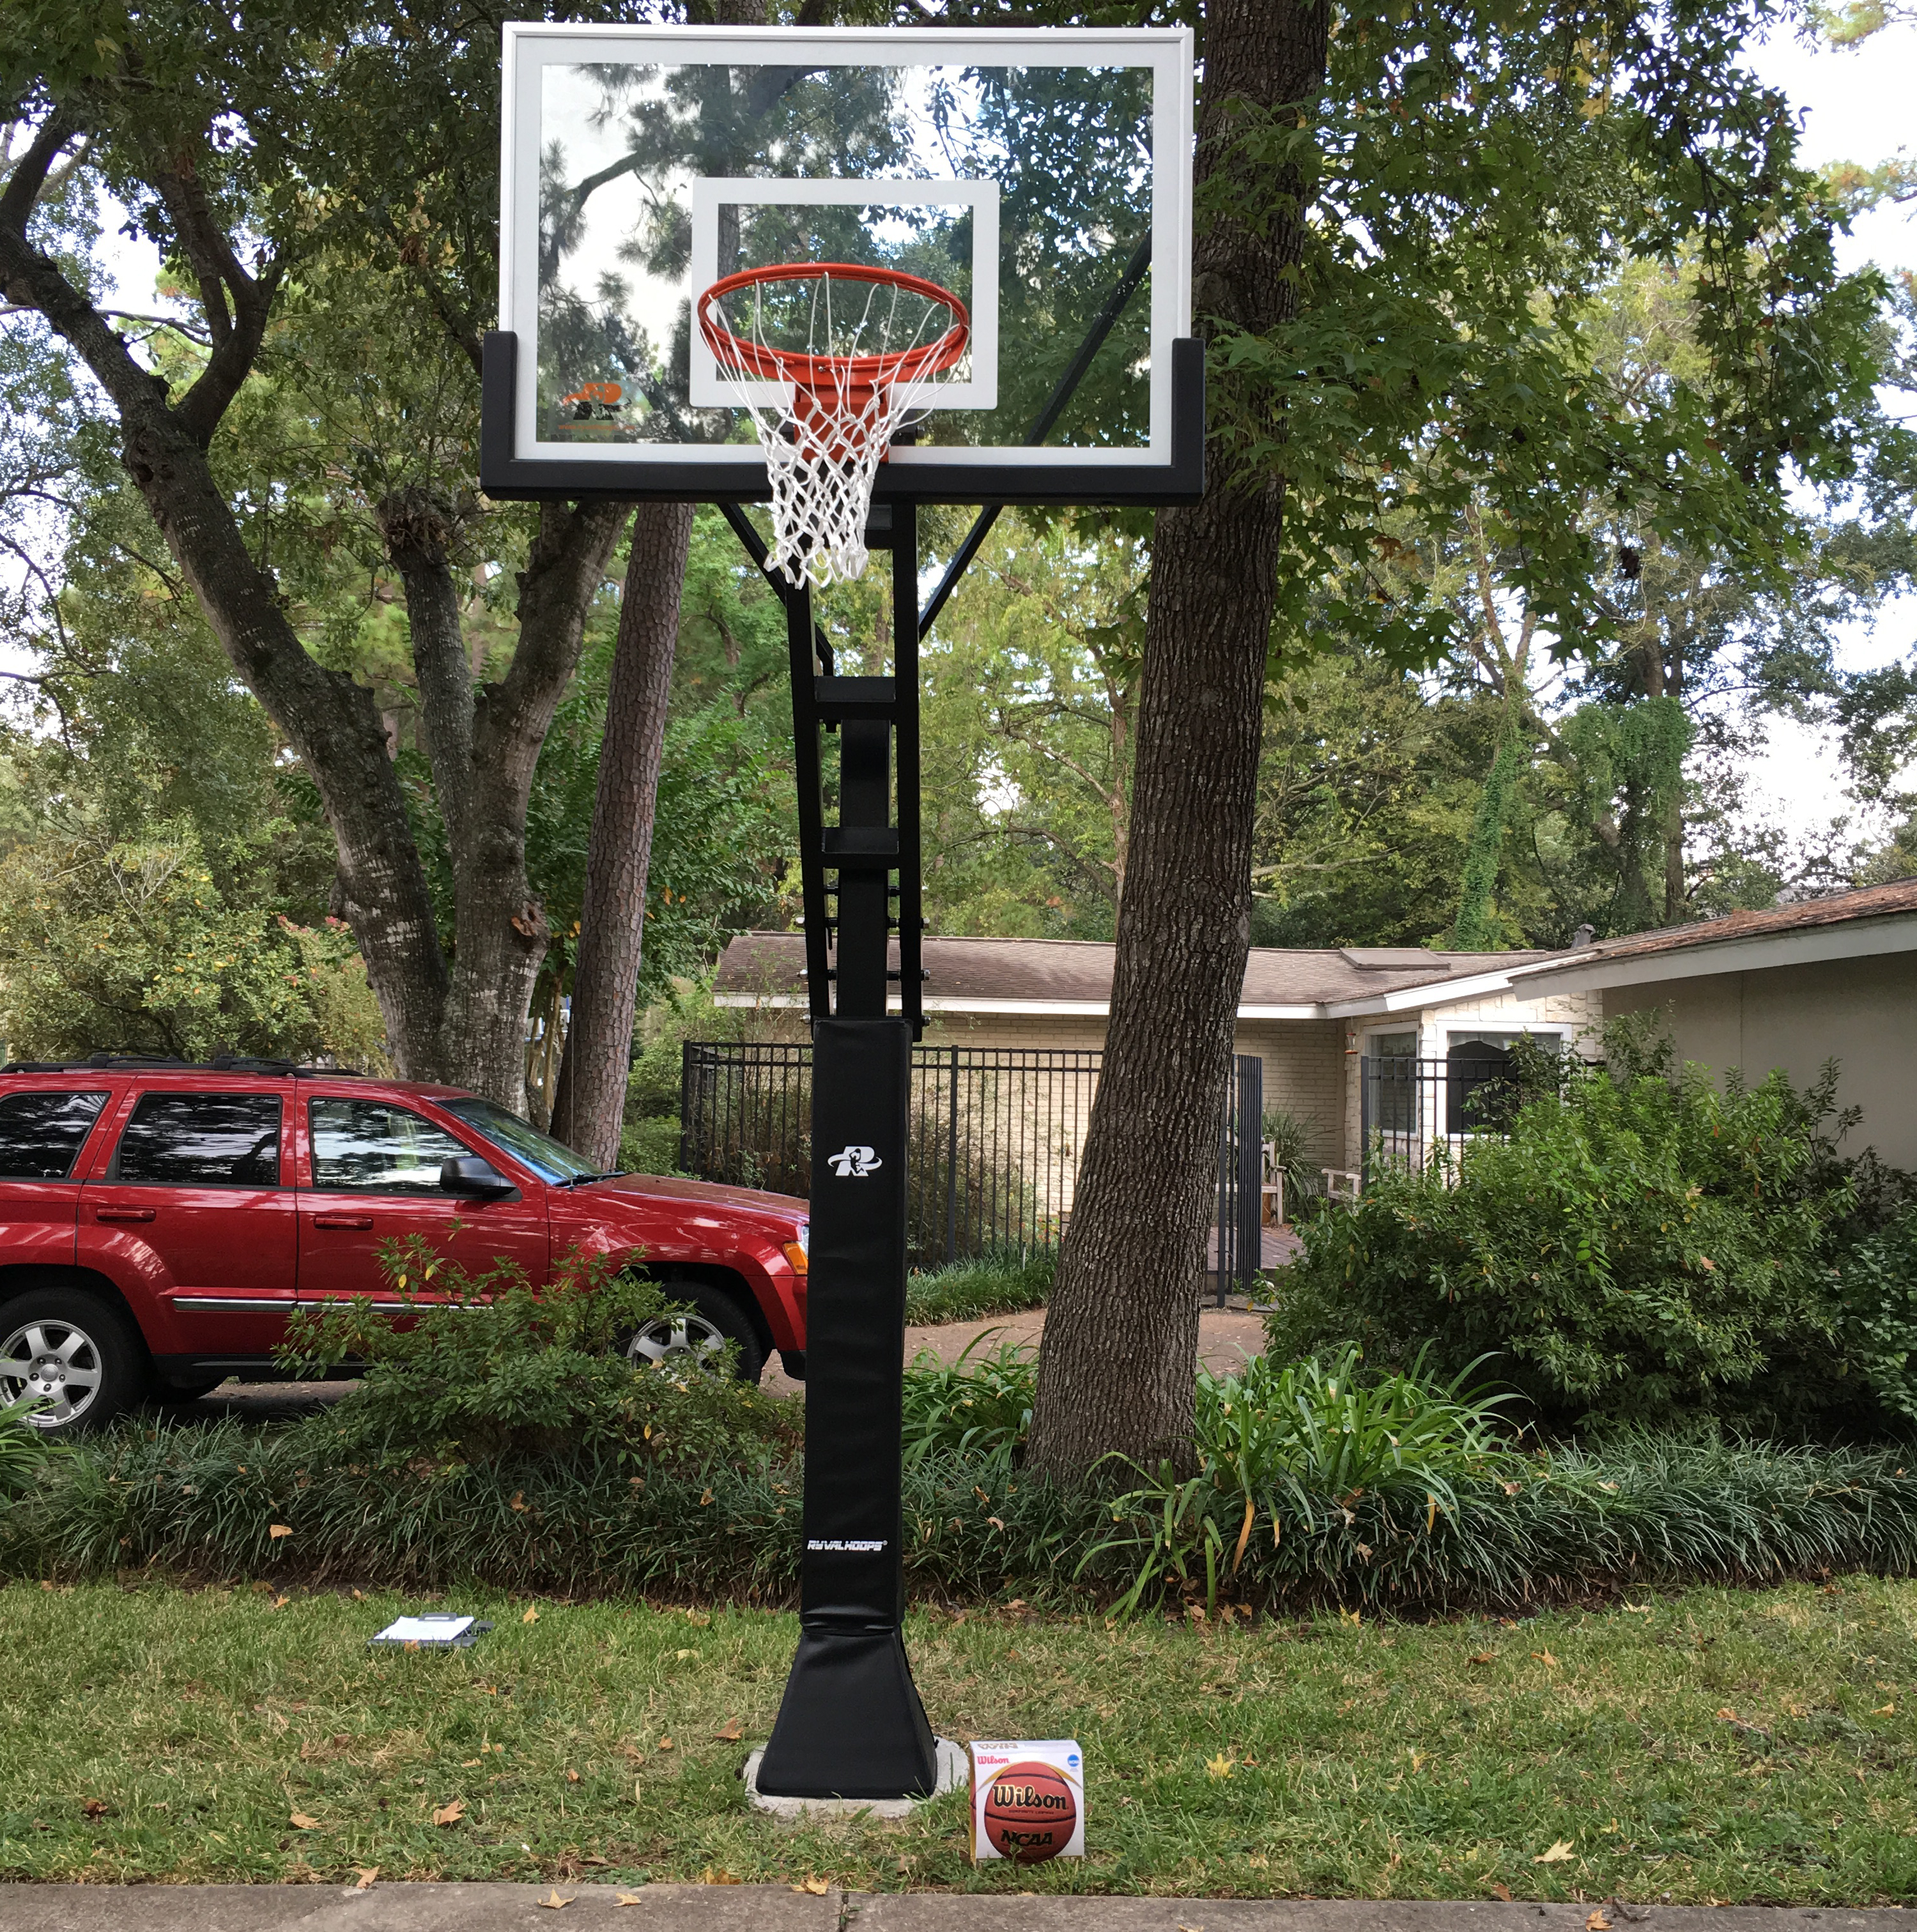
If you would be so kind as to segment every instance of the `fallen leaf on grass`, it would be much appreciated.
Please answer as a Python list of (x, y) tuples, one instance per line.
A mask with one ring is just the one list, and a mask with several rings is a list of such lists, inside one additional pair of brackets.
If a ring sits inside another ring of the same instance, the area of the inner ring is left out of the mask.
[(1545, 1852), (1533, 1858), (1533, 1864), (1542, 1864), (1568, 1862), (1575, 1856), (1574, 1848), (1570, 1841), (1558, 1840), (1553, 1843)]
[(520, 1620), (523, 1624), (529, 1624), (536, 1622), (538, 1619), (538, 1614), (536, 1607), (529, 1606), (524, 1614)]
[(1729, 1707), (1721, 1707), (1716, 1712), (1717, 1718), (1722, 1721), (1735, 1724), (1739, 1721), (1734, 1710)]
[(1534, 1658), (1544, 1662), (1548, 1668), (1558, 1667), (1558, 1660), (1547, 1648), (1532, 1653)]
[(1654, 1606), (1649, 1604), (1634, 1605), (1625, 1601), (1620, 1607), (1628, 1613), (1642, 1615), (1652, 1614)]
[(1888, 1702), (1883, 1706), (1873, 1708), (1870, 1714), (1894, 1714), (1896, 1708), (1894, 1702)]
[(740, 1742), (743, 1735), (742, 1721), (736, 1717), (729, 1720), (726, 1724), (712, 1734), (714, 1740), (730, 1742)]
[(1496, 1654), (1487, 1652), (1472, 1655), (1468, 1660), (1472, 1665), (1486, 1665), (1496, 1662)]
[(562, 1909), (574, 1901), (571, 1898), (560, 1896), (555, 1888), (550, 1891), (548, 1898), (535, 1902), (542, 1908), (555, 1910)]
[(522, 1491), (516, 1491), (508, 1507), (514, 1511), (524, 1513), (528, 1507), (524, 1502)]
[(1598, 1906), (1588, 1914), (1585, 1922), (1586, 1932), (1611, 1932), (1612, 1921), (1606, 1916), (1603, 1906)]
[(281, 1523), (273, 1523), (269, 1525), (268, 1532), (269, 1540), (277, 1540), (290, 1536), (293, 1533), (291, 1526)]
[(435, 1808), (431, 1813), (432, 1822), (436, 1826), (448, 1826), (458, 1823), (465, 1815), (466, 1808), (464, 1800), (455, 1798), (443, 1806)]
[(85, 1816), (90, 1820), (97, 1820), (106, 1815), (108, 1808), (104, 1802), (95, 1798), (89, 1798), (83, 1802), (81, 1808)]
[(1487, 1888), (1495, 1896), (1504, 1902), (1510, 1902), (1514, 1896), (1510, 1888), (1499, 1882), (1491, 1882)]
[(714, 1499), (712, 1490), (707, 1488), (703, 1492), (699, 1500), (700, 1506), (710, 1505)]
[(358, 1882), (353, 1889), (363, 1892), (371, 1889), (379, 1874), (380, 1868), (355, 1868), (353, 1869), (358, 1875)]
[(728, 1871), (722, 1870), (716, 1870), (709, 1866), (703, 1873), (700, 1882), (713, 1885), (739, 1885), (742, 1882)]
[(290, 1814), (290, 1823), (295, 1828), (303, 1832), (320, 1828), (320, 1821), (301, 1811), (295, 1810)]
[(675, 1748), (674, 1740), (669, 1736), (664, 1736), (658, 1740), (656, 1749), (662, 1752), (670, 1750)]
[(282, 1595), (273, 1599), (271, 1606), (272, 1610), (277, 1611), (286, 1606), (291, 1600), (290, 1597)]
[(794, 1892), (815, 1895), (824, 1895), (830, 1891), (830, 1880), (814, 1876), (792, 1886), (791, 1888)]
[(1206, 1768), (1208, 1775), (1214, 1779), (1229, 1778), (1235, 1768), (1232, 1760), (1222, 1753), (1206, 1761)]
[(572, 1784), (576, 1784), (580, 1781), (580, 1775), (576, 1770), (568, 1768), (565, 1774), (567, 1782)]

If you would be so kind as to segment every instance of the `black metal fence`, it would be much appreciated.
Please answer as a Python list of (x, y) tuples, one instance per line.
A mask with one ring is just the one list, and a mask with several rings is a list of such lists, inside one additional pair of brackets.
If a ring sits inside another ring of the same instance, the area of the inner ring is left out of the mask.
[[(1003, 1246), (1055, 1246), (1068, 1215), (1102, 1054), (1096, 1050), (1001, 1049), (921, 1046), (914, 1050), (908, 1183), (908, 1250), (914, 1266), (928, 1266)], [(810, 1193), (810, 1044), (754, 1045), (687, 1042), (682, 1049), (680, 1167), (703, 1178), (802, 1196)]]
[[(932, 1266), (1001, 1246), (1054, 1247), (1068, 1219), (1103, 1054), (1100, 1051), (920, 1046), (914, 1052), (908, 1182), (908, 1254), (914, 1267)], [(810, 1194), (811, 1045), (686, 1042), (682, 1052), (680, 1168), (703, 1179), (804, 1196)], [(1249, 1291), (1260, 1262), (1262, 1064), (1255, 1056), (1237, 1059), (1220, 1151), (1220, 1224), (1214, 1273), (1221, 1295), (1228, 1284)]]
[(1456, 1054), (1442, 1058), (1366, 1055), (1361, 1058), (1361, 1125), (1365, 1179), (1381, 1161), (1421, 1172), (1443, 1152), (1454, 1161), (1468, 1138), (1502, 1133), (1518, 1094), (1510, 1054), (1496, 1051), (1472, 1055)]

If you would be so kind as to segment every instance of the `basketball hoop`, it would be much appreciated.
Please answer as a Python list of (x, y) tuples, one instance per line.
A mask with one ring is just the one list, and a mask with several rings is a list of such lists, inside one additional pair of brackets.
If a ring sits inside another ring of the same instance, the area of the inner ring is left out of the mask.
[[(794, 586), (808, 578), (818, 587), (862, 575), (868, 560), (863, 538), (878, 469), (897, 434), (928, 413), (922, 392), (959, 362), (970, 340), (970, 316), (960, 298), (931, 281), (895, 269), (846, 263), (805, 263), (751, 268), (721, 278), (698, 302), (698, 326), (724, 380), (733, 385), (755, 422), (770, 483), (775, 538), (770, 561)], [(790, 385), (790, 395), (774, 405), (758, 400), (752, 386), (766, 382)], [(804, 350), (780, 346), (767, 332), (803, 335)], [(848, 285), (848, 297), (834, 308), (834, 285)]]

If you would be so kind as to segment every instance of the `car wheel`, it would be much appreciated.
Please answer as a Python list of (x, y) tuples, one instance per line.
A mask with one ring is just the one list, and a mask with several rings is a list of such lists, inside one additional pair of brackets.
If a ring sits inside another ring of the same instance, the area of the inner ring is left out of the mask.
[(732, 1296), (708, 1282), (668, 1279), (658, 1285), (667, 1299), (689, 1306), (642, 1324), (628, 1341), (626, 1352), (635, 1364), (676, 1369), (692, 1366), (716, 1372), (722, 1367), (726, 1344), (736, 1344), (736, 1373), (740, 1380), (757, 1384), (764, 1365), (764, 1351), (749, 1317)]
[(142, 1346), (117, 1312), (93, 1297), (72, 1289), (41, 1289), (18, 1296), (0, 1307), (0, 1405), (28, 1401), (38, 1403), (26, 1418), (32, 1426), (49, 1434), (66, 1435), (101, 1426), (140, 1396), (148, 1370)]

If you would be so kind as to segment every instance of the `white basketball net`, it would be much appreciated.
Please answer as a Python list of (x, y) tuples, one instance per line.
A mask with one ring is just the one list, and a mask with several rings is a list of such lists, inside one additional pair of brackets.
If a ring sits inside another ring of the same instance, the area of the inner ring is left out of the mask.
[[(950, 371), (914, 373), (914, 352), (938, 340), (952, 320), (950, 310), (912, 291), (890, 284), (842, 280), (837, 305), (830, 274), (778, 286), (799, 292), (767, 309), (764, 284), (735, 290), (712, 305), (718, 319), (740, 344), (754, 346), (761, 360), (754, 369), (720, 341), (711, 341), (719, 374), (752, 416), (766, 462), (774, 533), (769, 564), (795, 587), (807, 578), (817, 587), (860, 578), (869, 562), (864, 538), (878, 469), (896, 435), (929, 413), (923, 394)], [(776, 406), (759, 400), (752, 391), (766, 386), (766, 359), (795, 352), (792, 338), (802, 319), (806, 354), (837, 359), (876, 355), (900, 357), (905, 374), (876, 388), (794, 385)]]

